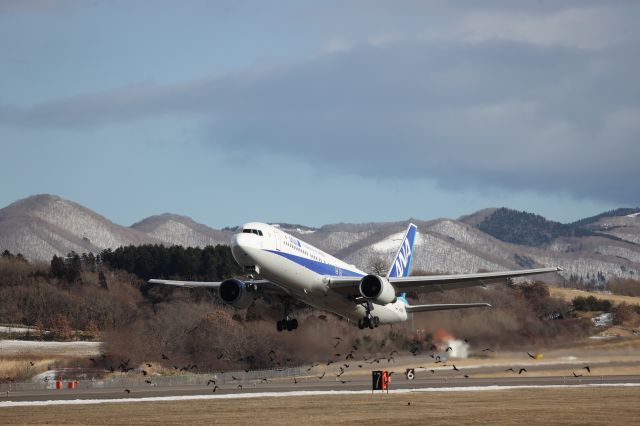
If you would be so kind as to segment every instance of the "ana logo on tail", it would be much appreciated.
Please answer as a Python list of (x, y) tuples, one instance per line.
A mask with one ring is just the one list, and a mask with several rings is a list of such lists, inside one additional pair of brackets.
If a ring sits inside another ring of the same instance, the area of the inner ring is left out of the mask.
[(390, 277), (404, 277), (408, 276), (410, 272), (413, 250), (417, 228), (415, 224), (410, 224), (405, 234), (403, 241), (399, 248), (390, 270), (387, 276)]

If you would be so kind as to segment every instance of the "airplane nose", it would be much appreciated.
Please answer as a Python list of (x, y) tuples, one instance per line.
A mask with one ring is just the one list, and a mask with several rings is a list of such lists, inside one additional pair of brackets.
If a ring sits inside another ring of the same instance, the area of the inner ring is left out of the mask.
[(243, 249), (246, 247), (251, 247), (251, 234), (236, 234), (232, 236), (230, 247), (231, 245), (232, 254), (234, 258), (238, 264), (243, 265), (243, 264), (247, 257), (247, 252)]

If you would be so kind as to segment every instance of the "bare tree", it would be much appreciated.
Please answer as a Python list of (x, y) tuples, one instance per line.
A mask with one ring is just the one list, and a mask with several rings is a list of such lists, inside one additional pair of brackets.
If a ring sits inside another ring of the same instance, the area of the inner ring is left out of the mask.
[(371, 272), (378, 275), (386, 275), (387, 271), (387, 262), (380, 256), (374, 256), (370, 261), (368, 267)]

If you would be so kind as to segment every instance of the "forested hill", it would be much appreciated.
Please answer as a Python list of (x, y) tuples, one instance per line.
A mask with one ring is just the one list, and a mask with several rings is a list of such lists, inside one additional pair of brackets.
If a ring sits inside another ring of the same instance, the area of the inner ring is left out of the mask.
[(532, 246), (542, 246), (548, 244), (555, 239), (559, 237), (581, 237), (593, 235), (593, 232), (582, 228), (573, 224), (564, 224), (557, 222), (548, 220), (542, 216), (530, 213), (503, 208), (497, 209), (484, 220), (477, 225), (480, 230), (500, 240), (511, 243)]

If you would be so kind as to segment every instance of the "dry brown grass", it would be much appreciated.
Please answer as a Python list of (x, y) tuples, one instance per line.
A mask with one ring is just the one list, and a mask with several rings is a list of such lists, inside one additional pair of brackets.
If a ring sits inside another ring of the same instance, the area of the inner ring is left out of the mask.
[(40, 373), (48, 370), (49, 366), (54, 364), (57, 360), (48, 358), (42, 359), (33, 359), (29, 360), (12, 358), (0, 358), (0, 382), (7, 381), (28, 381), (34, 376)]
[(549, 285), (549, 290), (552, 297), (559, 298), (567, 301), (571, 301), (577, 297), (586, 297), (593, 296), (600, 300), (609, 300), (613, 303), (618, 303), (627, 302), (625, 303), (640, 305), (640, 297), (627, 296), (587, 291), (568, 288), (553, 287)]
[(391, 424), (535, 424), (623, 424), (640, 417), (640, 387), (621, 388), (609, 387), (604, 388), (534, 389), (470, 392), (431, 392), (383, 396), (359, 395), (293, 397), (216, 400), (154, 402), (66, 406), (47, 406), (0, 408), (0, 418), (3, 424), (150, 424), (154, 423), (171, 424), (352, 424), (356, 423)]

